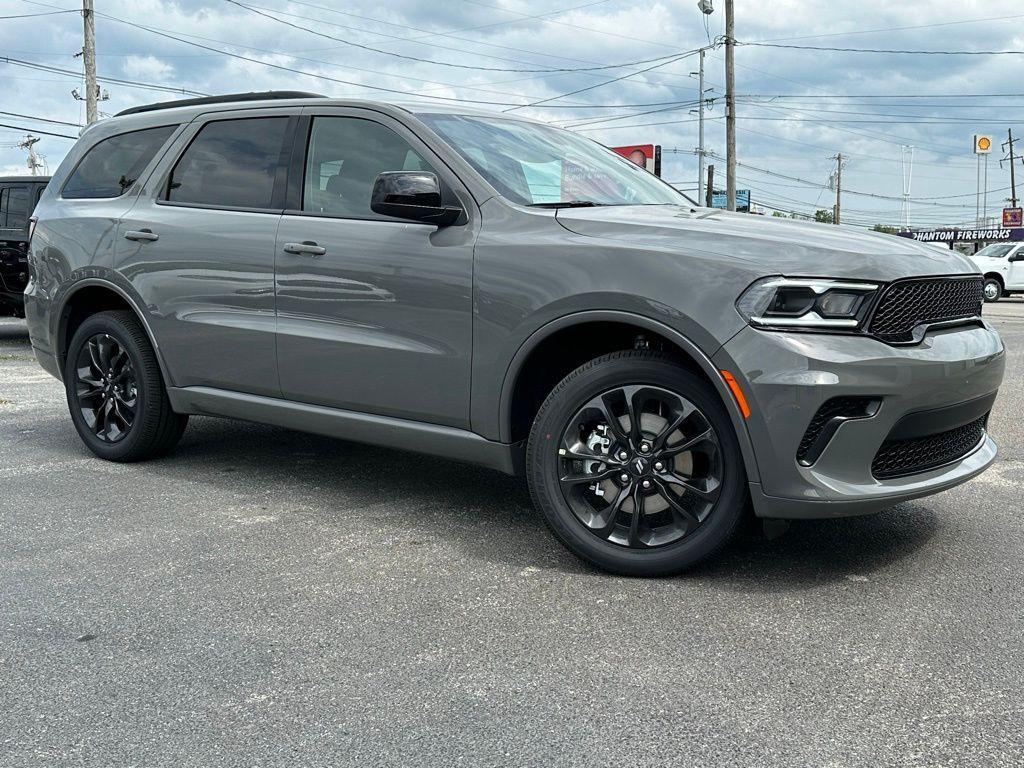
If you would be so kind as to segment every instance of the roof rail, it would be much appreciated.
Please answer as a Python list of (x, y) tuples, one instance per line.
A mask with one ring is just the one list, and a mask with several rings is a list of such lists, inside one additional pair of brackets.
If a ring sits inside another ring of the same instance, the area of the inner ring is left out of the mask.
[(120, 111), (115, 116), (121, 116), (165, 109), (213, 104), (280, 99), (325, 98), (322, 94), (297, 91), (267, 91), (230, 94), (163, 102), (134, 107)]

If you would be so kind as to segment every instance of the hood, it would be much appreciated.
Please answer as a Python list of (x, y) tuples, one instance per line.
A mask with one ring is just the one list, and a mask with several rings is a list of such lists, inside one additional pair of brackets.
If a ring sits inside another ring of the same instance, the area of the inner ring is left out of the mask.
[(674, 206), (610, 206), (606, 207), (558, 209), (556, 219), (564, 228), (581, 235), (606, 239), (627, 241), (631, 246), (684, 253), (702, 252), (743, 263), (762, 275), (775, 275), (846, 278), (886, 281), (912, 276), (977, 273), (979, 269), (967, 258), (951, 251), (944, 252), (901, 237), (841, 226), (709, 209)]

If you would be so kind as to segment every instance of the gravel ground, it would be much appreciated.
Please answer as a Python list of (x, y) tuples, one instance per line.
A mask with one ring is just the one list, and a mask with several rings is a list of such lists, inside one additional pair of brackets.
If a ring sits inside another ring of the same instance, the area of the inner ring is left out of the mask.
[(1024, 602), (1022, 552), (1024, 302), (1009, 299), (986, 309), (1010, 349), (1007, 378), (990, 426), (1002, 451), (997, 466), (965, 486), (867, 518), (794, 524), (784, 537), (768, 542), (752, 527), (713, 564), (682, 578), (646, 581), (610, 577), (578, 563), (546, 533), (518, 482), (483, 469), (255, 425), (196, 417), (174, 456), (156, 462), (123, 466), (92, 459), (73, 432), (60, 386), (35, 364), (22, 322), (0, 323), (0, 766), (617, 766), (1019, 766), (1024, 764)]

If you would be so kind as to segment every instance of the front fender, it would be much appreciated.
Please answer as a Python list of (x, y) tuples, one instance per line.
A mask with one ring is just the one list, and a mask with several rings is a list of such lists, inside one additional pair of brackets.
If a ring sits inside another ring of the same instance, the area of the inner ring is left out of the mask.
[[(667, 339), (691, 358), (713, 384), (728, 412), (740, 445), (749, 482), (760, 482), (757, 465), (745, 421), (729, 389), (712, 360), (721, 345), (707, 353), (686, 336), (669, 326), (645, 316), (629, 312), (613, 310), (590, 310), (564, 315), (548, 322), (536, 330), (522, 343), (509, 364), (501, 381), (499, 404), (497, 410), (497, 437), (502, 442), (510, 442), (512, 438), (512, 399), (517, 379), (530, 355), (541, 344), (553, 334), (576, 325), (595, 322), (614, 322), (632, 325), (648, 330)], [(474, 431), (481, 431), (474, 421)]]

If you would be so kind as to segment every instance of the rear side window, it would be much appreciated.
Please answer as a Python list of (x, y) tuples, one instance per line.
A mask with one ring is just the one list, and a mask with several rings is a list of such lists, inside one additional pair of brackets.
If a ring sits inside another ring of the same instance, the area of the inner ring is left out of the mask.
[(27, 225), (30, 209), (30, 201), (29, 188), (25, 186), (10, 186), (0, 189), (0, 229), (24, 229)]
[(96, 198), (110, 198), (120, 196), (137, 180), (138, 176), (178, 126), (171, 125), (121, 134), (101, 141), (88, 151), (64, 185), (61, 195), (67, 199)]
[(202, 128), (181, 157), (171, 174), (168, 187), (167, 200), (180, 203), (229, 207), (267, 209), (271, 207), (275, 176), (280, 163), (282, 146), (288, 122), (288, 117), (252, 118), (211, 122)]

